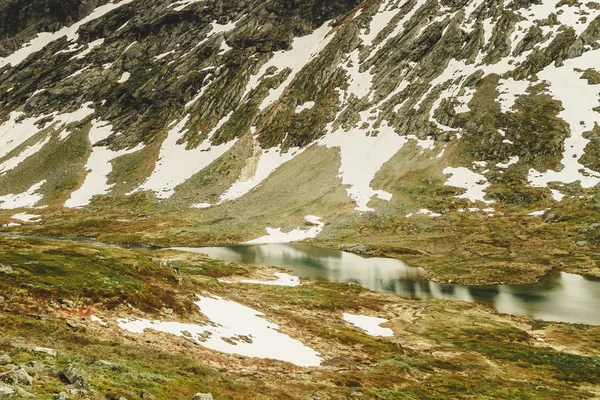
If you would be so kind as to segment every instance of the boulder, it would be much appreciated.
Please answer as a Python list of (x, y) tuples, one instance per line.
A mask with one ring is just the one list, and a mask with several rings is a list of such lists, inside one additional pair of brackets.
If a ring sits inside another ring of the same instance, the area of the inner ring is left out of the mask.
[(33, 352), (40, 353), (44, 353), (46, 354), (54, 357), (57, 356), (57, 352), (55, 349), (47, 348), (37, 347), (33, 349)]
[(12, 398), (15, 393), (14, 389), (6, 385), (0, 384), (0, 400), (8, 400)]
[(75, 304), (76, 305), (74, 301), (66, 299), (62, 299), (58, 301), (63, 309), (64, 308), (70, 309), (75, 308)]
[(192, 400), (213, 400), (213, 397), (211, 393), (196, 393), (192, 398)]
[(88, 389), (89, 385), (88, 379), (84, 376), (82, 372), (77, 369), (71, 364), (68, 364), (61, 372), (62, 375), (68, 383), (73, 384), (76, 388), (83, 389)]
[(11, 274), (15, 271), (13, 269), (11, 266), (7, 266), (2, 264), (0, 264), (0, 273)]
[(12, 361), (11, 357), (5, 354), (1, 355), (0, 356), (0, 366), (2, 366), (7, 365), (12, 363)]
[(25, 369), (18, 368), (11, 371), (0, 374), (0, 381), (12, 385), (25, 385), (29, 386), (32, 385), (32, 379)]

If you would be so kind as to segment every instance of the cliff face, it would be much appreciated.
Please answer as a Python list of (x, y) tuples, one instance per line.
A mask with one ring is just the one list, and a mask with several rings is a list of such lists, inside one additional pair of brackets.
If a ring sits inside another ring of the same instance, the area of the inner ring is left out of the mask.
[(90, 207), (99, 210), (126, 203), (129, 209), (154, 204), (162, 211), (202, 209), (208, 215), (254, 216), (319, 214), (335, 220), (339, 214), (370, 211), (393, 218), (476, 212), (492, 215), (536, 212), (569, 201), (582, 201), (582, 209), (596, 205), (595, 188), (600, 181), (598, 126), (600, 7), (596, 2), (423, 0), (347, 1), (182, 1), (124, 0), (113, 2), (30, 2), (24, 5), (8, 2), (0, 10), (3, 53), (0, 64), (0, 208), (47, 206), (51, 209)]

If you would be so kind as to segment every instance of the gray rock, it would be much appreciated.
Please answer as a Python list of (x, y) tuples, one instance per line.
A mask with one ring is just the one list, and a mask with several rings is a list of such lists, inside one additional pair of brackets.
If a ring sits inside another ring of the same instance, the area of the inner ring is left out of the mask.
[(580, 241), (576, 242), (576, 245), (582, 247), (587, 246), (588, 244), (588, 242), (586, 241)]
[(7, 400), (12, 398), (15, 393), (14, 389), (6, 385), (2, 384), (0, 384), (0, 400)]
[(25, 369), (25, 370), (31, 373), (32, 372), (41, 372), (44, 368), (42, 364), (36, 361), (31, 361), (21, 366)]
[(362, 244), (357, 244), (347, 248), (347, 251), (358, 254), (365, 254), (369, 252), (370, 251), (370, 247), (366, 245)]
[(173, 313), (173, 309), (171, 308), (163, 308), (162, 313), (166, 315), (172, 315)]
[(32, 379), (27, 372), (27, 371), (21, 368), (18, 368), (11, 371), (1, 374), (0, 375), (0, 381), (12, 385), (25, 385), (29, 386), (32, 385)]
[(33, 349), (33, 352), (38, 353), (43, 353), (53, 357), (57, 356), (57, 352), (55, 349), (39, 347), (37, 347)]
[(13, 363), (11, 357), (5, 354), (1, 355), (0, 356), (0, 366), (4, 366), (5, 365)]
[(77, 388), (81, 389), (85, 389), (89, 388), (89, 384), (88, 379), (84, 376), (82, 372), (77, 369), (71, 364), (68, 364), (61, 372), (62, 376), (65, 378), (68, 383), (73, 384)]
[(68, 308), (70, 309), (75, 308), (75, 304), (76, 305), (74, 301), (66, 299), (62, 299), (58, 301), (63, 308)]
[(69, 399), (68, 395), (64, 392), (62, 392), (54, 394), (53, 399), (56, 400), (67, 400)]
[(140, 394), (140, 398), (145, 399), (151, 399), (149, 400), (155, 399), (155, 396), (152, 394), (146, 391), (142, 391)]
[(196, 393), (192, 398), (192, 400), (213, 400), (213, 397), (211, 393)]
[(15, 389), (17, 396), (17, 398), (21, 399), (28, 398), (34, 399), (38, 397), (37, 396), (21, 388), (17, 387)]
[(111, 369), (113, 369), (116, 367), (115, 364), (105, 360), (99, 360), (94, 364), (97, 365), (99, 367)]
[(7, 266), (2, 264), (0, 264), (0, 273), (11, 274), (15, 271), (13, 269), (11, 266)]

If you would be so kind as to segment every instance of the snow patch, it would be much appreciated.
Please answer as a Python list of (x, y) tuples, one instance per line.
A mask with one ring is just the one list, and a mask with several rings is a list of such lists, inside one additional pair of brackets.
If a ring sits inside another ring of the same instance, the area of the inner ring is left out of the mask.
[(8, 194), (0, 197), (0, 209), (2, 209), (33, 208), (44, 196), (38, 193), (39, 189), (46, 183), (46, 179), (42, 181), (33, 185), (25, 192), (18, 194)]
[[(78, 208), (83, 207), (89, 204), (94, 196), (106, 194), (115, 184), (108, 184), (108, 176), (112, 171), (112, 165), (111, 161), (121, 156), (139, 151), (143, 148), (143, 144), (138, 144), (135, 148), (113, 151), (106, 147), (93, 147), (92, 152), (86, 163), (85, 168), (88, 173), (81, 187), (72, 193), (69, 199), (65, 202), (64, 206), (70, 208)], [(108, 122), (93, 120), (89, 135), (90, 142), (93, 144), (108, 137), (112, 134), (112, 127)]]
[(313, 225), (310, 229), (305, 229), (297, 228), (289, 232), (282, 232), (280, 228), (273, 228), (267, 227), (266, 230), (268, 234), (244, 243), (247, 244), (257, 244), (280, 243), (288, 243), (295, 242), (316, 237), (322, 230), (325, 224), (322, 222), (320, 217), (308, 215), (304, 218), (307, 222)]
[(36, 37), (16, 51), (10, 55), (4, 58), (0, 58), (0, 69), (6, 65), (14, 66), (18, 65), (31, 55), (41, 50), (49, 44), (65, 36), (71, 42), (77, 40), (79, 36), (78, 31), (80, 27), (107, 14), (113, 10), (130, 3), (135, 0), (123, 0), (113, 3), (108, 3), (98, 7), (94, 10), (86, 17), (70, 26), (61, 29), (53, 33), (46, 32), (38, 33)]
[(121, 76), (118, 80), (117, 83), (121, 83), (120, 84), (124, 83), (128, 81), (131, 75), (130, 72), (124, 71)]
[(391, 196), (388, 192), (373, 189), (370, 185), (376, 174), (386, 162), (390, 160), (409, 140), (400, 136), (384, 121), (381, 126), (377, 135), (373, 136), (368, 135), (366, 131), (357, 128), (353, 128), (346, 132), (340, 128), (334, 132), (328, 133), (319, 143), (329, 148), (338, 147), (340, 151), (341, 162), (340, 175), (343, 184), (348, 185), (347, 191), (349, 195), (357, 204), (355, 210), (362, 211), (374, 211), (367, 205), (374, 195), (384, 200), (390, 200)]
[(468, 199), (472, 202), (481, 201), (487, 204), (491, 204), (496, 201), (490, 200), (485, 200), (485, 191), (490, 185), (487, 180), (483, 175), (474, 172), (467, 168), (463, 167), (453, 168), (455, 167), (448, 167), (443, 170), (443, 174), (451, 175), (446, 181), (445, 186), (452, 186), (466, 189), (465, 193), (455, 197)]
[(329, 26), (331, 21), (327, 21), (319, 28), (312, 33), (302, 37), (298, 37), (294, 39), (290, 50), (286, 50), (275, 52), (272, 58), (266, 63), (261, 68), (257, 74), (251, 76), (244, 93), (241, 98), (245, 98), (250, 92), (257, 88), (261, 80), (269, 68), (276, 67), (278, 74), (286, 69), (290, 69), (288, 76), (284, 82), (274, 89), (270, 89), (269, 93), (259, 106), (261, 111), (279, 99), (282, 94), (299, 72), (322, 51), (333, 38), (333, 34), (329, 34), (331, 30)]
[(273, 274), (277, 277), (277, 280), (266, 281), (254, 280), (242, 280), (241, 283), (257, 284), (279, 286), (292, 287), (296, 287), (300, 285), (300, 278), (286, 273), (277, 273)]
[(41, 220), (41, 216), (39, 215), (24, 213), (20, 213), (12, 216), (11, 218), (17, 220), (25, 222), (40, 222)]
[(181, 337), (186, 337), (198, 344), (210, 349), (226, 353), (266, 359), (273, 359), (288, 362), (304, 367), (319, 366), (322, 360), (316, 352), (299, 341), (279, 332), (279, 326), (266, 320), (263, 313), (235, 302), (218, 297), (205, 297), (198, 296), (199, 300), (195, 303), (203, 314), (210, 320), (209, 324), (203, 325), (187, 323), (160, 321), (154, 321), (143, 319), (118, 319), (117, 323), (120, 328), (129, 332), (143, 334), (147, 329), (166, 333)]
[(393, 336), (393, 331), (390, 329), (381, 327), (380, 325), (389, 321), (383, 318), (374, 317), (362, 315), (346, 313), (343, 313), (343, 319), (348, 322), (357, 327), (365, 331), (365, 333), (372, 336), (389, 337)]
[(215, 161), (233, 147), (238, 139), (216, 146), (211, 145), (211, 140), (214, 135), (230, 118), (231, 113), (220, 121), (199, 146), (193, 149), (187, 149), (187, 143), (179, 143), (187, 131), (185, 127), (189, 119), (189, 114), (171, 129), (161, 147), (158, 161), (150, 177), (136, 191), (149, 190), (155, 192), (156, 197), (160, 199), (169, 199), (174, 193), (176, 187), (180, 185)]

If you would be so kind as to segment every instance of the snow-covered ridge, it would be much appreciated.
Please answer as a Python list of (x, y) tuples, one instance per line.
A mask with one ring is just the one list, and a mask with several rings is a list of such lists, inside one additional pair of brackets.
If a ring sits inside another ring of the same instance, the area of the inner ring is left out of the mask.
[[(72, 42), (78, 40), (78, 31), (80, 27), (90, 22), (100, 18), (112, 11), (122, 6), (130, 3), (135, 0), (126, 0), (116, 1), (108, 3), (98, 7), (86, 17), (70, 26), (61, 29), (53, 33), (46, 32), (38, 33), (37, 37), (33, 39), (18, 50), (7, 57), (0, 59), (0, 69), (6, 65), (17, 66), (31, 55), (41, 50), (47, 45), (61, 38), (65, 37)], [(88, 46), (86, 51), (90, 52), (92, 48)], [(94, 45), (99, 45), (102, 43), (97, 43)]]

